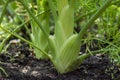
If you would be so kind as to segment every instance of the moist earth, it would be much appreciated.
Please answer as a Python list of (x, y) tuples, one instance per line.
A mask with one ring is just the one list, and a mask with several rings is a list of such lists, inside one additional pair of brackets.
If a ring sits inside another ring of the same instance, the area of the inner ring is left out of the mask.
[(6, 52), (0, 54), (0, 66), (5, 70), (8, 75), (7, 78), (1, 69), (0, 78), (0, 80), (120, 80), (120, 68), (113, 63), (109, 58), (107, 55), (103, 54), (102, 55), (100, 54), (94, 55), (88, 58), (75, 70), (71, 72), (64, 74), (59, 74), (55, 69), (51, 62), (48, 60), (47, 59), (45, 60), (36, 59), (33, 51), (29, 49), (29, 46), (25, 43), (17, 44), (19, 43), (12, 43), (6, 50)]

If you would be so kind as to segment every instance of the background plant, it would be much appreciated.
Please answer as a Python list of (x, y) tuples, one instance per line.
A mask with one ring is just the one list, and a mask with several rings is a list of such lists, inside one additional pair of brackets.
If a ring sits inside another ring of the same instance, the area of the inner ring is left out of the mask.
[(112, 6), (107, 9), (109, 10), (106, 10), (104, 14), (103, 13), (102, 17), (97, 20), (96, 23), (98, 25), (98, 29), (99, 29), (97, 34), (98, 34), (100, 39), (104, 41), (104, 43), (102, 43), (107, 45), (105, 46), (109, 49), (111, 49), (108, 53), (113, 61), (118, 64), (119, 64), (120, 60), (119, 53), (119, 47), (120, 49), (119, 45), (120, 39), (119, 40), (120, 34), (119, 27), (120, 23), (119, 25), (120, 16), (119, 18), (120, 12), (119, 7), (120, 9), (119, 5), (115, 4), (113, 5)]

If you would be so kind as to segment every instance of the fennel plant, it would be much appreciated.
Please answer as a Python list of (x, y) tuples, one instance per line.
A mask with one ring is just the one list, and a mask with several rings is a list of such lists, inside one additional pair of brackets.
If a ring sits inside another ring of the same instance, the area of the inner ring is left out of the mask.
[[(38, 28), (35, 24), (31, 26), (33, 27), (31, 28), (37, 28), (37, 30), (32, 29), (33, 31), (33, 36), (34, 38), (32, 39), (35, 45), (39, 44), (38, 45), (38, 47), (43, 50), (47, 52), (47, 55), (49, 55), (50, 59), (57, 70), (61, 73), (65, 73), (73, 70), (77, 68), (82, 61), (91, 55), (89, 54), (87, 54), (79, 55), (81, 40), (84, 34), (89, 27), (90, 26), (91, 26), (95, 19), (98, 18), (101, 13), (109, 6), (112, 1), (113, 0), (108, 0), (93, 16), (87, 24), (86, 22), (86, 24), (80, 32), (79, 34), (73, 34), (74, 22), (74, 18), (75, 2), (77, 1), (73, 0), (56, 0), (57, 6), (57, 10), (55, 7), (53, 0), (43, 0), (41, 1), (37, 0), (38, 6), (38, 13), (40, 10), (39, 11), (39, 6), (43, 5), (42, 6), (42, 9), (46, 10), (49, 7), (52, 13), (53, 19), (54, 17), (55, 28), (54, 35), (49, 35), (49, 22), (47, 21), (49, 17), (48, 16), (49, 14), (47, 13), (37, 18), (35, 18), (34, 16), (28, 8), (27, 5), (24, 0), (21, 2), (28, 12), (32, 18), (34, 18), (34, 22), (38, 23)], [(36, 52), (36, 57), (38, 57), (43, 58), (43, 57), (40, 51), (38, 52)], [(49, 4), (49, 6), (46, 5)], [(39, 19), (40, 21), (40, 22), (38, 21)], [(58, 15), (57, 13), (58, 11)], [(46, 49), (47, 47), (47, 51)], [(38, 35), (40, 36), (37, 36)]]
[[(32, 41), (32, 42), (29, 41), (19, 36), (13, 32), (11, 32), (5, 29), (4, 27), (0, 26), (3, 30), (19, 38), (33, 46), (35, 51), (36, 57), (42, 59), (49, 58), (58, 72), (62, 73), (66, 73), (72, 71), (78, 67), (86, 58), (90, 56), (90, 54), (83, 54), (81, 55), (79, 54), (81, 42), (83, 36), (87, 31), (87, 30), (94, 22), (106, 9), (108, 7), (111, 5), (112, 0), (108, 0), (95, 12), (91, 18), (81, 30), (78, 34), (76, 33), (75, 35), (73, 32), (74, 28), (74, 24), (75, 18), (74, 20), (75, 2), (78, 0), (37, 0), (37, 12), (34, 12), (32, 7), (32, 9), (31, 9), (28, 7), (27, 0), (17, 0), (22, 4), (29, 14), (29, 15), (33, 20), (31, 21), (32, 31), (31, 37)], [(50, 29), (49, 20), (50, 14), (52, 14), (52, 18), (53, 16), (55, 26), (54, 35), (50, 35)], [(52, 13), (48, 12), (43, 14), (38, 17), (35, 16), (35, 13), (39, 14), (37, 13), (47, 10), (50, 9), (51, 12)], [(97, 54), (95, 53), (94, 53), (92, 54)], [(55, 4), (56, 3), (58, 4)]]

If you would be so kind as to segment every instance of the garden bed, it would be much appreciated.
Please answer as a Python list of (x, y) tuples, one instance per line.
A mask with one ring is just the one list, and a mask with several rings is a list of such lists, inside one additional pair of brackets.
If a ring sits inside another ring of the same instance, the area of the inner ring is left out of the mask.
[[(66, 74), (59, 74), (55, 69), (49, 60), (39, 60), (35, 58), (34, 53), (30, 50), (29, 49), (25, 43), (22, 43), (22, 45), (15, 44), (11, 44), (8, 48), (6, 54), (1, 53), (0, 58), (1, 63), (0, 64), (2, 68), (4, 68), (8, 75), (8, 77), (5, 77), (4, 73), (1, 73), (0, 78), (3, 80), (119, 80), (120, 78), (120, 69), (110, 61), (110, 59), (105, 55), (98, 54), (93, 56), (92, 56), (86, 60), (79, 66), (77, 70), (71, 72)], [(12, 56), (13, 58), (13, 59), (11, 58)]]

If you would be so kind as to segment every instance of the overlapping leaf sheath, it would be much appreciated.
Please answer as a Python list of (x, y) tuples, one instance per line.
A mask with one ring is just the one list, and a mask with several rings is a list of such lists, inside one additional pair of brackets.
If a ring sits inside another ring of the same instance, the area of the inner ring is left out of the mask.
[[(43, 50), (47, 52), (48, 50), (48, 41), (45, 35), (42, 31), (38, 26), (35, 21), (33, 21), (31, 22), (32, 26), (32, 40), (34, 44)], [(48, 35), (50, 31), (49, 30), (49, 13), (47, 12), (43, 14), (41, 14), (41, 15), (37, 17), (41, 23), (41, 24), (44, 28), (44, 29), (47, 33)], [(45, 0), (40, 0), (42, 1), (38, 0), (37, 1), (38, 10), (37, 8), (37, 14), (43, 11), (48, 10), (48, 8), (47, 1)], [(39, 51), (39, 50), (35, 48), (34, 50), (35, 50), (36, 57), (39, 58), (44, 59), (46, 56)]]
[(72, 70), (70, 69), (69, 68), (72, 62), (73, 64), (74, 60), (75, 62), (77, 58), (78, 57), (80, 44), (79, 42), (81, 41), (78, 40), (78, 36), (77, 34), (73, 34), (74, 20), (74, 6), (69, 4), (67, 1), (67, 0), (64, 1), (66, 2), (62, 5), (59, 5), (62, 4), (62, 1), (57, 1), (61, 3), (59, 3), (58, 8), (58, 18), (55, 28), (55, 33), (53, 37), (52, 39), (51, 37), (51, 42), (55, 44), (56, 45), (51, 46), (52, 48), (52, 50), (51, 50), (54, 55), (55, 53), (54, 58), (55, 59), (51, 61), (55, 64), (54, 65), (59, 72), (62, 73), (68, 72)]

